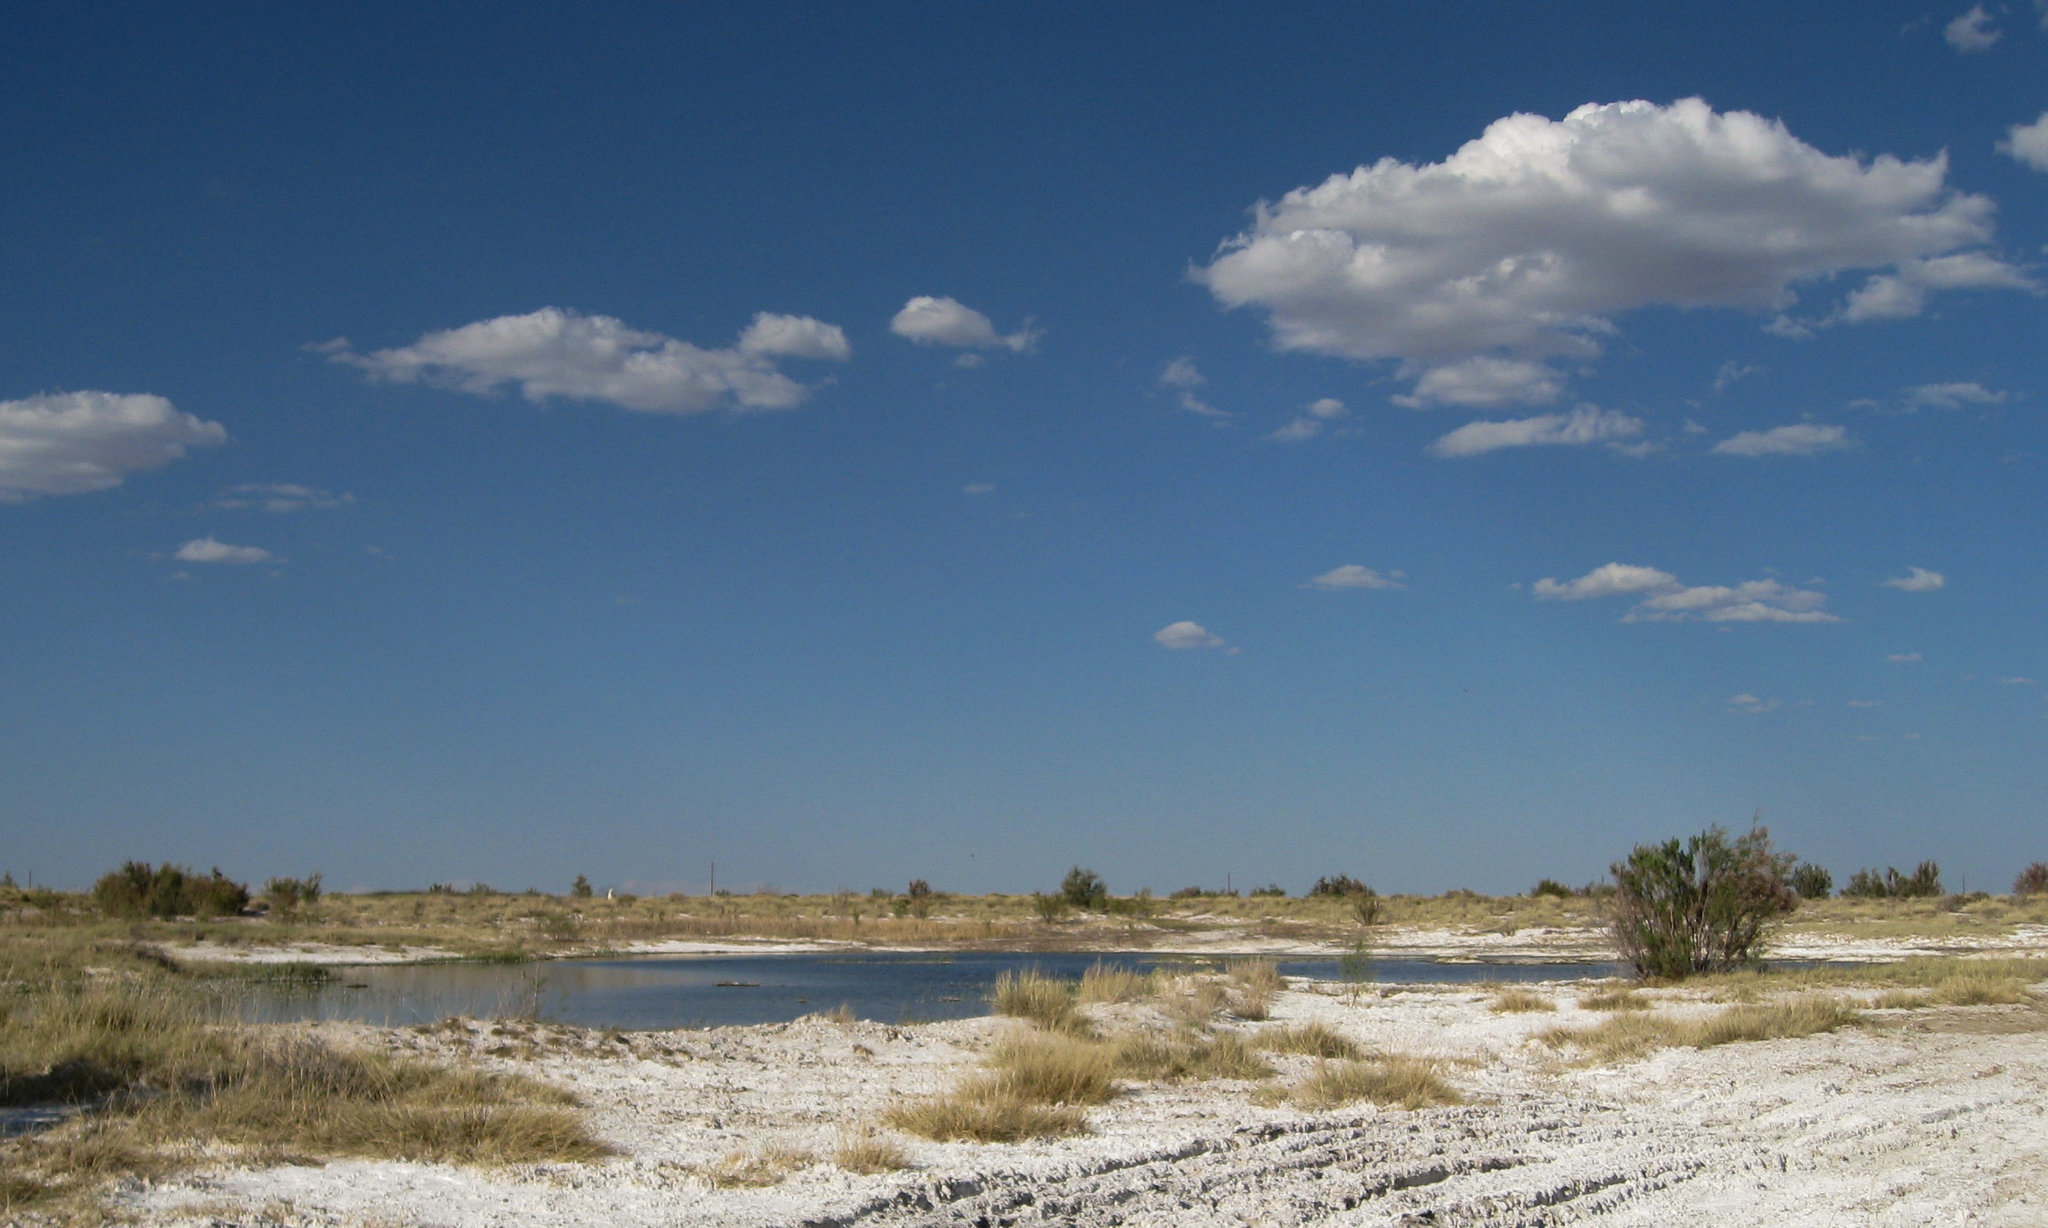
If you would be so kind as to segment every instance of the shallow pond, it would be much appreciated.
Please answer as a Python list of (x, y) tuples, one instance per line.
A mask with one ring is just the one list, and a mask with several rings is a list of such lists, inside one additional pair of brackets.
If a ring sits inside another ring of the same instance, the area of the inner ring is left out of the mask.
[[(1096, 962), (1146, 972), (1156, 967), (1220, 967), (1222, 961), (1138, 954), (946, 953), (860, 952), (562, 960), (513, 965), (464, 963), (344, 968), (326, 985), (259, 985), (239, 1002), (242, 1017), (255, 1023), (328, 1018), (401, 1026), (459, 1015), (481, 1017), (518, 1015), (571, 1024), (640, 1030), (772, 1023), (845, 1007), (861, 1018), (896, 1023), (987, 1015), (989, 992), (1000, 974), (1034, 967), (1050, 975), (1076, 978)], [(1350, 958), (1276, 960), (1283, 975), (1365, 983), (1519, 982), (1613, 976), (1618, 966), (1607, 963), (1448, 963), (1412, 959)]]

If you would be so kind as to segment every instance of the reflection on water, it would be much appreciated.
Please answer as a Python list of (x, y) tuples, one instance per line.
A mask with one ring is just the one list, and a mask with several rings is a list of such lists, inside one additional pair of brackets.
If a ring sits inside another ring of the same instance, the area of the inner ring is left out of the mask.
[[(1136, 954), (952, 953), (859, 953), (670, 957), (549, 961), (519, 965), (454, 963), (341, 969), (339, 981), (318, 985), (256, 987), (240, 1006), (243, 1017), (253, 1023), (317, 1019), (407, 1025), (454, 1016), (531, 1018), (594, 1027), (662, 1029), (782, 1022), (844, 1006), (859, 1018), (895, 1023), (971, 1017), (988, 1014), (988, 994), (1000, 973), (1034, 967), (1052, 975), (1076, 978), (1095, 962), (1146, 972), (1158, 967), (1216, 966), (1218, 961)], [(1602, 963), (1512, 964), (1450, 963), (1353, 955), (1340, 958), (1277, 960), (1283, 975), (1363, 983), (1531, 981), (1615, 975), (1617, 965)]]

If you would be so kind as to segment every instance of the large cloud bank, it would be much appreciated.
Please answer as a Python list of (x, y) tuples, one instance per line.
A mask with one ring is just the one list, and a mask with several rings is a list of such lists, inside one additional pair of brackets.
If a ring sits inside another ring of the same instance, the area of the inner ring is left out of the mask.
[(425, 383), (483, 395), (513, 384), (526, 399), (537, 402), (553, 397), (602, 402), (637, 412), (687, 414), (728, 407), (744, 410), (790, 409), (808, 399), (809, 388), (777, 370), (775, 359), (787, 358), (844, 360), (852, 353), (841, 329), (808, 317), (759, 313), (731, 348), (707, 349), (657, 333), (631, 329), (616, 318), (548, 307), (525, 315), (499, 317), (424, 335), (411, 345), (359, 355), (343, 340), (319, 347), (334, 360), (360, 368), (376, 379), (398, 383)]
[[(1415, 387), (1403, 403), (1491, 407), (1549, 402), (1561, 394), (1565, 377), (1552, 360), (1582, 361), (1598, 355), (1618, 313), (1654, 305), (1733, 308), (1772, 314), (1777, 332), (1918, 313), (1932, 290), (1974, 287), (2037, 288), (2024, 272), (1991, 254), (1993, 202), (1947, 186), (1945, 159), (1831, 156), (1795, 138), (1781, 123), (1745, 112), (1718, 113), (1699, 98), (1665, 106), (1640, 101), (1580, 107), (1559, 121), (1523, 113), (1501, 118), (1443, 162), (1417, 165), (1388, 158), (1259, 205), (1252, 228), (1224, 244), (1211, 264), (1194, 272), (1223, 305), (1263, 308), (1279, 348), (1365, 360), (1392, 360)], [(1867, 277), (1843, 302), (1805, 320), (1792, 319), (1801, 286), (1856, 270)]]
[(118, 486), (128, 473), (154, 468), (184, 456), (188, 448), (218, 445), (228, 438), (223, 426), (177, 410), (169, 400), (155, 395), (82, 391), (0, 401), (0, 502), (18, 502), (37, 495), (88, 493)]

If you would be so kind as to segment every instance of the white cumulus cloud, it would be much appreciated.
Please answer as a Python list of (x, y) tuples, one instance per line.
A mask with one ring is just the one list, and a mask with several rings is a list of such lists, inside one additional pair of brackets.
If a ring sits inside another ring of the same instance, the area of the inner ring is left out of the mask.
[(743, 352), (765, 356), (838, 361), (851, 359), (852, 350), (841, 328), (810, 317), (760, 312), (740, 335), (737, 347)]
[(707, 349), (657, 333), (631, 329), (616, 318), (548, 307), (525, 315), (499, 317), (424, 335), (411, 345), (359, 354), (343, 339), (315, 347), (335, 361), (357, 367), (376, 379), (397, 383), (424, 383), (482, 395), (512, 384), (528, 401), (541, 402), (551, 397), (596, 401), (639, 412), (687, 414), (728, 407), (750, 410), (790, 409), (806, 400), (810, 389), (776, 369), (777, 357), (843, 358), (851, 353), (839, 328), (805, 317), (758, 314), (733, 348)]
[(1585, 446), (1598, 443), (1614, 445), (1642, 434), (1643, 420), (1584, 404), (1567, 413), (1554, 413), (1513, 420), (1472, 422), (1437, 439), (1428, 448), (1429, 454), (1441, 458), (1467, 457), (1505, 448), (1536, 446)]
[(1734, 586), (1687, 586), (1670, 573), (1647, 567), (1610, 562), (1574, 580), (1562, 582), (1549, 577), (1536, 581), (1531, 590), (1538, 600), (1587, 600), (1618, 596), (1638, 598), (1622, 621), (1795, 622), (1834, 622), (1840, 620), (1824, 611), (1825, 594), (1768, 579), (1745, 582)]
[(2001, 33), (1995, 26), (1993, 16), (1979, 3), (1949, 22), (1944, 29), (1945, 40), (1957, 52), (1966, 54), (1985, 52), (2000, 39)]
[(1763, 431), (1743, 431), (1714, 445), (1712, 453), (1751, 457), (1769, 455), (1808, 455), (1844, 449), (1853, 446), (1845, 428), (1837, 425), (1794, 424)]
[(1883, 585), (1908, 592), (1930, 592), (1939, 590), (1945, 587), (1945, 577), (1940, 573), (1915, 566), (1909, 568), (1908, 575), (1884, 579)]
[(1038, 334), (1028, 323), (1016, 333), (999, 335), (988, 317), (948, 296), (914, 296), (893, 318), (889, 327), (893, 333), (922, 345), (936, 345), (965, 349), (1007, 349), (1018, 354), (1033, 350)]
[(1173, 650), (1220, 648), (1226, 643), (1223, 639), (1213, 634), (1196, 622), (1183, 620), (1171, 624), (1154, 633), (1153, 638), (1161, 646)]
[(169, 400), (155, 395), (85, 391), (42, 395), (0, 402), (0, 502), (17, 502), (39, 495), (88, 493), (118, 486), (128, 473), (154, 468), (184, 456), (188, 448), (220, 445), (228, 436), (223, 426), (177, 410)]
[(2048, 110), (2044, 112), (2033, 124), (2010, 126), (2006, 139), (1998, 143), (1997, 149), (2037, 171), (2048, 171)]
[(1600, 353), (1619, 313), (1655, 305), (1732, 308), (1779, 314), (1783, 330), (1807, 327), (1785, 317), (1806, 285), (1858, 270), (1888, 279), (1853, 319), (1904, 312), (1933, 289), (1971, 285), (2034, 286), (2025, 275), (1979, 250), (1992, 239), (1993, 201), (1948, 187), (1946, 161), (1828, 155), (1798, 139), (1777, 121), (1741, 111), (1721, 113), (1695, 97), (1664, 106), (1642, 101), (1581, 106), (1559, 121), (1525, 113), (1504, 117), (1442, 162), (1415, 165), (1388, 158), (1258, 205), (1254, 223), (1194, 273), (1225, 306), (1263, 308), (1279, 348), (1397, 364), (1398, 374), (1416, 382), (1408, 404), (1537, 405), (1561, 396), (1565, 376), (1550, 360), (1584, 361)]
[(1405, 574), (1400, 571), (1381, 572), (1356, 564), (1344, 564), (1308, 580), (1305, 587), (1329, 591), (1352, 590), (1356, 589), (1381, 590), (1400, 589), (1405, 587)]
[(281, 561), (269, 551), (258, 547), (227, 544), (209, 537), (187, 541), (176, 551), (174, 558), (183, 562), (242, 565)]

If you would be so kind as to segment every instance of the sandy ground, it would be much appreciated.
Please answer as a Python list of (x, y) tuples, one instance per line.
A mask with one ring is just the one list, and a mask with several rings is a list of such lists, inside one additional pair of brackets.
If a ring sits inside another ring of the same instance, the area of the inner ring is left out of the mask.
[[(533, 1025), (483, 1024), (427, 1032), (318, 1024), (334, 1037), (443, 1055), (458, 1052), (575, 1087), (590, 1107), (594, 1127), (622, 1153), (605, 1163), (482, 1170), (379, 1161), (212, 1171), (121, 1193), (120, 1206), (144, 1224), (870, 1226), (1036, 1223), (1202, 1226), (1251, 1224), (1632, 1225), (2040, 1224), (2048, 1221), (2048, 1010), (2042, 1004), (1870, 1012), (1866, 1025), (1801, 1039), (1672, 1050), (1613, 1066), (1568, 1066), (1534, 1033), (1603, 1018), (1575, 1005), (1584, 982), (1541, 985), (1556, 1013), (1493, 1014), (1487, 992), (1467, 986), (1376, 991), (1294, 981), (1266, 1023), (1229, 1024), (1249, 1031), (1320, 1019), (1374, 1050), (1440, 1057), (1466, 1104), (1411, 1112), (1364, 1105), (1323, 1114), (1254, 1104), (1253, 1083), (1140, 1084), (1090, 1113), (1089, 1135), (1022, 1145), (935, 1144), (901, 1137), (912, 1167), (874, 1176), (851, 1175), (829, 1162), (840, 1139), (875, 1126), (890, 1102), (951, 1087), (1009, 1021), (982, 1019), (905, 1027), (808, 1019), (785, 1025), (617, 1035)], [(772, 1185), (732, 1189), (718, 1175), (780, 1152), (793, 1169)], [(1661, 1011), (1704, 1012), (1720, 1008), (1679, 990), (1655, 992)], [(1283, 1083), (1305, 1076), (1313, 1059), (1281, 1057)]]

